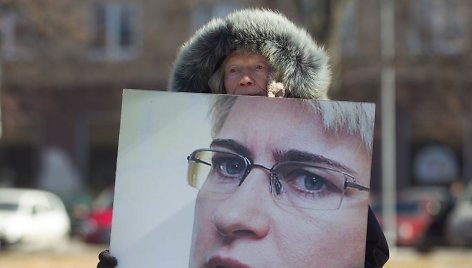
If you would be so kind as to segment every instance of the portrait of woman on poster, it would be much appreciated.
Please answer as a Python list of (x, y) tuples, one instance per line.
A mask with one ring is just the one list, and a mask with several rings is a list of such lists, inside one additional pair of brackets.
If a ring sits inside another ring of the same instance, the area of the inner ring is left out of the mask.
[(196, 200), (192, 244), (189, 264), (190, 268), (245, 267), (364, 267), (365, 242), (370, 174), (374, 110), (372, 104), (348, 103), (325, 101), (318, 102), (287, 99), (277, 99), (219, 96), (213, 108), (213, 140), (208, 148), (194, 150), (188, 157), (188, 183), (199, 190)]

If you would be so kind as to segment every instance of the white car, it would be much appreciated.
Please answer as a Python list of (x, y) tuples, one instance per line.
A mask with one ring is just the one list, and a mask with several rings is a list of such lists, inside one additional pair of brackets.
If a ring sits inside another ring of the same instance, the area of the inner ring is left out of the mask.
[(4, 188), (0, 188), (0, 247), (12, 245), (16, 244), (24, 246), (45, 247), (53, 247), (67, 240), (70, 232), (70, 221), (64, 205), (61, 199), (56, 195), (47, 191), (28, 189)]

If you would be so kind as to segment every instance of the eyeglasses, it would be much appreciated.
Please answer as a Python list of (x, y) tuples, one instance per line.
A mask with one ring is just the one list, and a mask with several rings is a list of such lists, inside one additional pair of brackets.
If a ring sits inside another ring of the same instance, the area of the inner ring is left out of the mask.
[(236, 191), (242, 184), (253, 168), (260, 168), (269, 172), (269, 190), (277, 201), (286, 205), (299, 208), (319, 210), (334, 210), (339, 208), (348, 187), (368, 192), (369, 188), (356, 183), (355, 177), (347, 173), (327, 167), (318, 166), (311, 163), (291, 161), (278, 162), (270, 168), (252, 162), (247, 157), (231, 152), (209, 149), (199, 149), (190, 154), (187, 158), (188, 162), (188, 169), (187, 180), (190, 185), (202, 191), (225, 194), (230, 194)]

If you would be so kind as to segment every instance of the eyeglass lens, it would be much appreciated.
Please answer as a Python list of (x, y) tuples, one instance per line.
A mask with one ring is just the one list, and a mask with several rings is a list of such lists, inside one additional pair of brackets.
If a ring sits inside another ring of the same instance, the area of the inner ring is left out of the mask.
[(213, 150), (197, 150), (189, 156), (188, 177), (189, 184), (195, 188), (210, 192), (226, 194), (232, 193), (237, 190), (240, 185), (242, 180), (250, 173), (251, 169), (258, 168), (262, 168), (267, 169), (272, 193), (277, 201), (284, 204), (295, 207), (311, 209), (338, 209), (344, 196), (344, 184), (346, 179), (343, 173), (327, 168), (317, 166), (301, 162), (282, 162), (278, 163), (271, 168), (264, 167), (260, 165), (253, 164), (246, 158), (235, 153)]

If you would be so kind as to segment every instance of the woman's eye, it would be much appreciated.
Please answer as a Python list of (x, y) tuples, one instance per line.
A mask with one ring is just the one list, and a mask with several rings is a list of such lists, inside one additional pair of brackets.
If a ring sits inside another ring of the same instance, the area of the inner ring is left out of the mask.
[(299, 174), (295, 179), (295, 184), (302, 189), (311, 192), (323, 190), (323, 188), (327, 186), (326, 184), (326, 180), (314, 174), (306, 173), (304, 174)]
[(245, 170), (245, 165), (241, 160), (228, 157), (225, 158), (213, 159), (213, 163), (212, 166), (217, 170), (218, 174), (222, 175), (223, 176), (232, 176), (230, 177), (237, 176), (242, 176)]
[(258, 70), (264, 70), (265, 68), (265, 66), (263, 65), (257, 65), (256, 68)]
[(287, 184), (294, 190), (302, 194), (312, 194), (321, 195), (328, 194), (332, 192), (338, 192), (340, 191), (330, 179), (322, 175), (312, 172), (305, 170), (294, 170), (285, 176), (284, 176)]
[(225, 71), (227, 73), (237, 73), (239, 69), (238, 68), (237, 66), (229, 66), (231, 67), (227, 67)]

